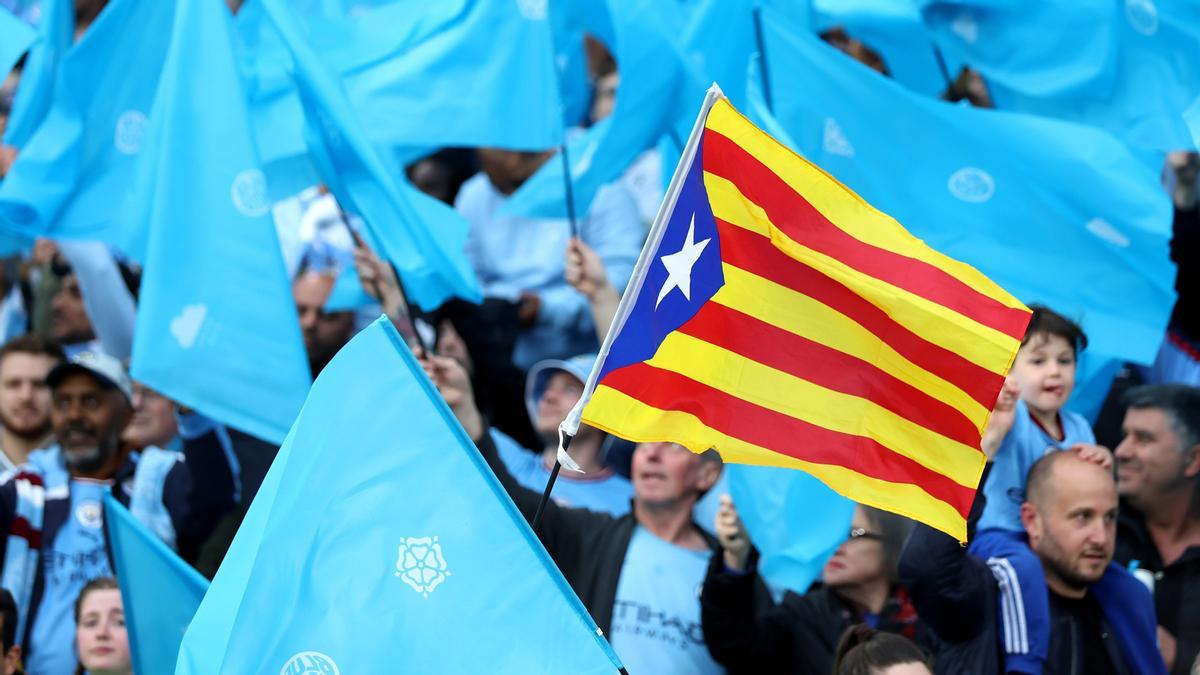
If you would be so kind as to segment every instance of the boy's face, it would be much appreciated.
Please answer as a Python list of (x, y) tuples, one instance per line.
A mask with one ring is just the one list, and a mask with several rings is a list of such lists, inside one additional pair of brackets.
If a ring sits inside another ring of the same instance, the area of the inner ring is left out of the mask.
[(1049, 414), (1056, 413), (1064, 406), (1073, 389), (1075, 379), (1076, 361), (1074, 346), (1059, 335), (1035, 334), (1018, 351), (1012, 372), (1020, 387), (1020, 395), (1028, 407), (1036, 413)]

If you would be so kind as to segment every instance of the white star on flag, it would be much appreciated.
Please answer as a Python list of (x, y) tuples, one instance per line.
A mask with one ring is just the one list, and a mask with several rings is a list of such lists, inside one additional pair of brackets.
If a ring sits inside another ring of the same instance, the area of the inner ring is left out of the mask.
[(655, 310), (670, 291), (677, 288), (682, 292), (686, 299), (690, 301), (690, 289), (691, 275), (693, 267), (711, 239), (706, 239), (698, 243), (694, 242), (694, 233), (695, 217), (693, 213), (685, 242), (678, 252), (662, 256), (660, 260), (669, 273), (658, 295)]

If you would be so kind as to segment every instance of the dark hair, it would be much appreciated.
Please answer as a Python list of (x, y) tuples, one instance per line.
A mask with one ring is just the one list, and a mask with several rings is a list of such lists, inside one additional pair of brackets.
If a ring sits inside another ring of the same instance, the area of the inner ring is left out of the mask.
[(55, 342), (33, 334), (26, 334), (11, 339), (0, 347), (0, 365), (10, 354), (19, 353), (50, 357), (59, 362), (64, 361), (66, 357), (61, 347)]
[(1200, 442), (1200, 388), (1181, 384), (1162, 384), (1136, 387), (1125, 393), (1124, 400), (1129, 409), (1159, 409), (1166, 413), (1170, 419), (1175, 432), (1179, 435), (1182, 445), (1181, 449), (1185, 450)]
[(0, 589), (0, 616), (4, 622), (0, 633), (0, 660), (5, 656), (14, 644), (18, 619), (18, 610), (13, 595), (6, 589)]
[(88, 582), (81, 590), (74, 606), (74, 619), (77, 625), (80, 618), (82, 604), (87, 595), (93, 591), (100, 590), (119, 590), (119, 585), (115, 577), (107, 576), (96, 578)]
[(835, 651), (833, 675), (874, 675), (882, 669), (897, 665), (919, 663), (924, 665), (932, 671), (932, 660), (921, 648), (901, 635), (876, 630), (864, 624), (857, 624), (849, 627), (843, 634)]
[(1024, 336), (1021, 342), (1021, 346), (1025, 346), (1035, 336), (1040, 335), (1061, 337), (1071, 345), (1076, 355), (1083, 351), (1088, 346), (1088, 339), (1079, 324), (1052, 310), (1045, 306), (1033, 303), (1030, 307), (1032, 314)]
[(899, 557), (913, 525), (913, 521), (903, 516), (866, 505), (860, 505), (867, 517), (875, 527), (879, 536), (882, 546), (884, 567), (890, 580), (894, 582), (898, 580), (898, 567)]

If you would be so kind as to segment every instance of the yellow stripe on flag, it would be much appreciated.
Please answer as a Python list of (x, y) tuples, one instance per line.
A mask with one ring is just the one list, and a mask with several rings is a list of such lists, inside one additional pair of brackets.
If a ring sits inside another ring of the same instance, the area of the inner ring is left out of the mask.
[(1020, 301), (974, 268), (940, 253), (909, 233), (894, 219), (874, 208), (854, 192), (818, 167), (773, 139), (746, 119), (722, 98), (714, 104), (708, 114), (706, 126), (731, 140), (767, 167), (836, 226), (859, 241), (929, 263), (951, 274), (976, 291), (1012, 308), (1025, 308)]
[[(896, 513), (928, 524), (961, 541), (966, 541), (966, 521), (952, 506), (931, 496), (916, 484), (890, 482), (870, 477), (840, 466), (806, 462), (726, 435), (707, 426), (691, 414), (654, 408), (610, 387), (600, 385), (584, 411), (583, 421), (597, 428), (636, 442), (674, 441), (698, 453), (717, 446), (724, 460), (733, 463), (783, 467), (806, 471), (837, 492), (855, 501)], [(971, 485), (977, 484), (983, 468), (983, 458), (980, 454)]]
[(683, 333), (675, 332), (667, 336), (647, 365), (677, 373), (751, 403), (829, 430), (868, 438), (966, 487), (976, 487), (980, 451), (913, 422), (865, 398), (834, 391), (754, 361), (734, 352), (708, 343)]
[(742, 194), (736, 185), (722, 177), (705, 172), (704, 178), (713, 212), (717, 218), (770, 239), (774, 246), (790, 257), (804, 263), (844, 285), (877, 307), (885, 310), (894, 320), (925, 339), (1001, 376), (1006, 375), (1014, 351), (1020, 341), (993, 328), (982, 324), (934, 301), (855, 270), (837, 259), (796, 242), (774, 225), (763, 210)]
[(880, 369), (960, 411), (982, 432), (990, 411), (953, 384), (913, 363), (897, 352), (884, 340), (845, 315), (805, 295), (729, 264), (723, 264), (725, 284), (710, 300), (792, 333), (876, 365)]

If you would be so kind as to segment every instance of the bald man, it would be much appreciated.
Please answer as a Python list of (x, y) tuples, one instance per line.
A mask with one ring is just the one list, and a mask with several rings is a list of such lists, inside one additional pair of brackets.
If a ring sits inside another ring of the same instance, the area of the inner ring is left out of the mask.
[[(1044, 673), (1057, 675), (1166, 674), (1165, 667), (1157, 650), (1154, 611), (1149, 591), (1123, 569), (1111, 563), (1114, 548), (1118, 498), (1112, 472), (1069, 452), (1052, 452), (1036, 462), (1029, 472), (1021, 517), (1030, 548), (1042, 565), (1050, 602), (1050, 645)], [(1001, 594), (1002, 587), (1013, 580), (1002, 559), (983, 560), (971, 555), (951, 537), (925, 526), (917, 526), (900, 560), (900, 576), (909, 586), (919, 615), (946, 644), (936, 661), (938, 673), (1003, 673), (1002, 641), (1021, 639), (1023, 626), (1013, 624), (1023, 612), (998, 612), (998, 604), (1017, 596)], [(972, 510), (972, 527), (982, 509), (984, 498), (981, 491)]]

